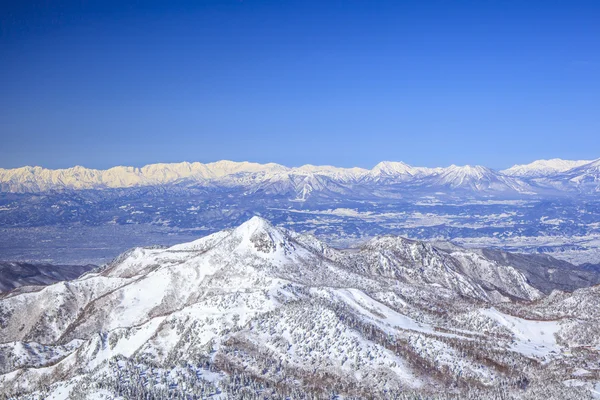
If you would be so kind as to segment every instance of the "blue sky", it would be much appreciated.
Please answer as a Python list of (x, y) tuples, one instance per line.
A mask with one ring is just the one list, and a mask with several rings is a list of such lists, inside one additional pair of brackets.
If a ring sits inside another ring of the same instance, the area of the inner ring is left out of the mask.
[(414, 165), (480, 164), (500, 168), (541, 158), (591, 159), (600, 157), (600, 6), (597, 1), (513, 1), (509, 0), (447, 1), (163, 1), (32, 2), (23, 0), (0, 10), (0, 167), (9, 168), (32, 164), (56, 169), (78, 164), (95, 168), (163, 162), (196, 161), (207, 162), (223, 159), (275, 162), (293, 166), (307, 163), (370, 167), (382, 160), (401, 160)]

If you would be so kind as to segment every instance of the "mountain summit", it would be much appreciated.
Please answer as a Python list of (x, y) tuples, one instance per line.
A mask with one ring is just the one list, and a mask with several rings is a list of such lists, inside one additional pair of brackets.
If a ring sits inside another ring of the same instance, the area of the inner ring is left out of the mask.
[(438, 393), (443, 386), (453, 395), (483, 399), (525, 394), (550, 398), (547, 391), (567, 399), (586, 398), (594, 383), (583, 376), (576, 388), (562, 384), (565, 378), (598, 361), (600, 292), (597, 287), (581, 289), (572, 294), (553, 291), (548, 297), (531, 285), (523, 273), (500, 254), (489, 257), (484, 253), (452, 246), (442, 247), (392, 236), (374, 238), (359, 249), (336, 250), (314, 238), (277, 227), (260, 217), (253, 217), (236, 228), (168, 248), (137, 248), (123, 254), (103, 269), (89, 273), (80, 278), (43, 287), (22, 287), (0, 297), (0, 376), (3, 393), (12, 398), (89, 398), (100, 396), (127, 396), (133, 398), (167, 398), (183, 393), (201, 398), (225, 394), (234, 398), (287, 398), (328, 397), (333, 392), (360, 398), (413, 396), (424, 393)]
[[(451, 166), (444, 168), (414, 167), (402, 162), (383, 161), (370, 170), (359, 168), (344, 168), (308, 165), (292, 168), (273, 163), (262, 164), (247, 162), (220, 161), (206, 164), (198, 163), (153, 164), (139, 168), (119, 166), (105, 170), (88, 169), (80, 166), (66, 169), (51, 170), (38, 167), (25, 167), (13, 169), (0, 169), (0, 190), (7, 192), (42, 192), (54, 190), (116, 189), (167, 185), (171, 186), (213, 188), (239, 188), (246, 193), (263, 193), (271, 195), (289, 195), (294, 200), (303, 200), (320, 193), (329, 196), (377, 192), (380, 197), (388, 186), (404, 185), (411, 190), (426, 193), (432, 189), (467, 189), (476, 194), (481, 192), (487, 195), (494, 193), (505, 194), (510, 191), (521, 194), (542, 193), (549, 191), (590, 190), (589, 185), (581, 186), (563, 175), (590, 162), (554, 159), (536, 161), (527, 165), (517, 165), (503, 171), (498, 172), (482, 166)], [(541, 176), (547, 180), (538, 181)]]
[(502, 171), (503, 174), (511, 176), (532, 178), (549, 176), (564, 172), (577, 167), (590, 163), (590, 160), (566, 160), (555, 158), (556, 159), (542, 160), (538, 160), (528, 164), (520, 165), (515, 165)]

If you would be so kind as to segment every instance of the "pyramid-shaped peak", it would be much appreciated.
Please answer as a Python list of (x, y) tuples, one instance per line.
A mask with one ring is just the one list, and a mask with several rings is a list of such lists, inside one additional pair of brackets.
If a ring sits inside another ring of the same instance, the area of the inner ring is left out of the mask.
[(389, 175), (402, 174), (409, 174), (413, 172), (414, 168), (411, 166), (403, 162), (387, 161), (382, 161), (375, 166), (371, 171), (375, 174), (385, 174)]
[(254, 216), (232, 230), (224, 230), (189, 243), (182, 244), (171, 247), (171, 250), (184, 250), (205, 251), (209, 249), (216, 248), (226, 249), (230, 256), (237, 252), (246, 253), (247, 251), (263, 253), (277, 253), (278, 250), (284, 250), (288, 252), (295, 246), (290, 242), (294, 241), (286, 229), (274, 226), (271, 222), (266, 219), (259, 216)]
[[(279, 246), (285, 247), (285, 244), (288, 240), (285, 231), (274, 226), (267, 220), (259, 216), (254, 216), (236, 228), (233, 232), (234, 236), (240, 239), (242, 247), (253, 247), (264, 252), (274, 251)], [(270, 251), (264, 251), (267, 247)]]
[(270, 229), (275, 229), (271, 222), (264, 218), (259, 216), (255, 215), (245, 222), (241, 224), (238, 228), (244, 228), (245, 230)]
[(478, 165), (471, 165), (469, 164), (461, 166), (453, 164), (447, 168), (452, 169), (458, 170), (473, 171), (478, 171), (487, 170), (488, 168)]
[(462, 166), (452, 165), (450, 167), (446, 168), (444, 172), (448, 175), (455, 175), (476, 177), (480, 178), (486, 175), (493, 175), (493, 171), (486, 167), (478, 165), (466, 165)]

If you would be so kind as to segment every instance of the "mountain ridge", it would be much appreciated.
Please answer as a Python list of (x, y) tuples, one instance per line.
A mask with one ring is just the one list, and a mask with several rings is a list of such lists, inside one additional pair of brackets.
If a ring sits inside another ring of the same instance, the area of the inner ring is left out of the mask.
[[(358, 186), (405, 184), (415, 188), (437, 187), (469, 190), (475, 192), (509, 192), (529, 194), (539, 191), (578, 188), (580, 180), (593, 181), (600, 173), (593, 162), (554, 159), (537, 161), (526, 165), (518, 165), (502, 171), (497, 171), (481, 166), (455, 166), (431, 168), (411, 166), (402, 162), (382, 161), (371, 169), (305, 165), (298, 167), (288, 167), (273, 163), (262, 164), (249, 162), (237, 162), (225, 160), (205, 164), (197, 162), (167, 163), (150, 164), (140, 168), (119, 166), (104, 170), (90, 169), (79, 166), (55, 170), (29, 166), (12, 169), (0, 169), (0, 190), (7, 192), (42, 192), (52, 190), (68, 190), (125, 188), (166, 185), (189, 184), (210, 187), (243, 187), (253, 191), (262, 190), (273, 191), (268, 187), (280, 187), (275, 192), (290, 192), (303, 199), (312, 192), (319, 192), (324, 188), (342, 186), (334, 192), (350, 192)], [(565, 176), (580, 171), (581, 178), (571, 177), (564, 183)], [(560, 185), (552, 179), (563, 179)]]
[(499, 171), (506, 175), (521, 177), (542, 177), (564, 172), (584, 165), (593, 162), (593, 160), (567, 160), (556, 158), (552, 159), (547, 159), (537, 160), (527, 164), (518, 164), (506, 169)]
[[(0, 298), (0, 381), (5, 395), (19, 399), (124, 396), (132, 398), (167, 398), (183, 393), (201, 398), (335, 398), (338, 394), (348, 398), (400, 398), (490, 399), (507, 398), (546, 399), (585, 399), (594, 388), (593, 360), (597, 360), (599, 295), (598, 286), (576, 290), (573, 294), (556, 291), (547, 296), (531, 288), (518, 270), (505, 275), (488, 275), (494, 269), (511, 269), (506, 265), (481, 263), (482, 255), (465, 249), (463, 258), (457, 256), (458, 247), (446, 246), (444, 250), (413, 240), (390, 236), (376, 237), (357, 251), (346, 252), (329, 247), (312, 236), (293, 233), (256, 216), (236, 227), (187, 243), (164, 248), (136, 248), (115, 259), (108, 267), (68, 282), (10, 292)], [(504, 284), (512, 284), (513, 276), (520, 276), (526, 298), (488, 295)], [(570, 376), (578, 377), (575, 387), (562, 383)], [(581, 329), (574, 322), (586, 319)]]

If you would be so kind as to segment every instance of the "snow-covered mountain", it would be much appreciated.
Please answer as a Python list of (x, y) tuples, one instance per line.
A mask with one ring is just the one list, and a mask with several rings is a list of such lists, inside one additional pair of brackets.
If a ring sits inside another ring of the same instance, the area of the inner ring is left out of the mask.
[(567, 170), (553, 173), (548, 173), (543, 175), (530, 178), (529, 181), (533, 184), (539, 187), (553, 190), (565, 194), (594, 194), (600, 192), (600, 159), (589, 162), (576, 162), (581, 164)]
[[(537, 399), (588, 398), (600, 380), (598, 373), (599, 293), (598, 288), (582, 289), (571, 294), (554, 291), (548, 298), (528, 282), (524, 274), (514, 267), (485, 257), (483, 253), (452, 246), (441, 247), (391, 236), (375, 238), (359, 249), (337, 250), (308, 235), (301, 235), (275, 226), (255, 216), (238, 227), (170, 248), (136, 248), (122, 255), (105, 268), (75, 280), (44, 287), (22, 287), (0, 297), (0, 380), (3, 394), (13, 398), (92, 398), (100, 396), (123, 398), (168, 398), (185, 394), (199, 398), (331, 398), (339, 394), (347, 398), (422, 398), (427, 395), (474, 399), (519, 398)], [(577, 328), (579, 319), (587, 321), (584, 329)]]
[(360, 271), (372, 275), (380, 275), (415, 285), (428, 285), (433, 284), (450, 290), (464, 296), (492, 302), (504, 301), (511, 299), (535, 300), (541, 297), (542, 293), (528, 283), (524, 275), (518, 270), (509, 265), (503, 265), (493, 262), (474, 252), (457, 247), (451, 252), (445, 252), (430, 244), (394, 236), (382, 236), (374, 239), (365, 244), (358, 254), (351, 254), (344, 264), (353, 265)]
[(501, 171), (502, 174), (511, 176), (529, 178), (534, 178), (555, 175), (583, 165), (592, 162), (589, 160), (566, 160), (555, 158), (556, 159), (542, 160), (537, 160), (529, 164), (515, 165), (507, 169)]
[(247, 186), (269, 182), (290, 180), (295, 176), (321, 176), (343, 183), (356, 183), (372, 172), (359, 168), (341, 168), (329, 166), (320, 166), (306, 165), (295, 168), (290, 168), (277, 164), (261, 164), (246, 162), (223, 161), (205, 164), (200, 163), (152, 164), (141, 168), (127, 167), (116, 167), (105, 170), (88, 169), (80, 166), (66, 169), (52, 170), (36, 167), (25, 167), (13, 169), (0, 169), (0, 184), (3, 191), (23, 192), (30, 191), (43, 191), (55, 189), (86, 189), (119, 188), (141, 186), (173, 184), (180, 182), (191, 182), (204, 185), (239, 186)]
[[(583, 186), (587, 192), (596, 190), (599, 186), (596, 180), (590, 178), (594, 173), (583, 169), (593, 167), (594, 162), (560, 160), (538, 160), (528, 165), (518, 165), (500, 172), (481, 166), (451, 166), (443, 168), (414, 167), (401, 162), (381, 162), (371, 169), (305, 165), (300, 167), (292, 168), (273, 163), (263, 164), (244, 162), (222, 161), (205, 164), (200, 163), (154, 164), (140, 168), (128, 167), (116, 167), (105, 170), (88, 169), (78, 166), (67, 169), (51, 170), (38, 167), (25, 167), (13, 169), (0, 169), (0, 192), (41, 192), (55, 190), (101, 189), (175, 185), (211, 188), (237, 188), (245, 192), (285, 195), (292, 200), (303, 200), (316, 194), (325, 195), (339, 195), (367, 193), (396, 197), (387, 187), (394, 187), (396, 191), (405, 188), (413, 192), (424, 193), (437, 190), (466, 190), (474, 194), (522, 195), (545, 194), (549, 191), (560, 192), (578, 191)], [(578, 178), (575, 174), (580, 168), (582, 176)]]
[(569, 183), (575, 186), (582, 191), (587, 191), (596, 193), (600, 191), (600, 159), (584, 164), (578, 167), (569, 170), (564, 173), (564, 178), (568, 179)]
[(414, 167), (402, 162), (397, 162), (385, 161), (379, 163), (365, 175), (366, 179), (377, 182), (387, 182), (385, 181), (397, 182), (410, 181), (419, 178), (425, 177), (433, 174), (440, 173), (445, 169), (441, 168)]
[(225, 184), (237, 183), (240, 175), (267, 175), (289, 170), (288, 168), (277, 164), (262, 164), (246, 162), (235, 162), (225, 160), (206, 164), (197, 162), (191, 163), (187, 162), (168, 164), (152, 164), (140, 168), (121, 166), (111, 168), (107, 170), (88, 169), (80, 166), (76, 166), (72, 168), (52, 170), (39, 167), (25, 167), (13, 169), (0, 169), (0, 180), (3, 191), (43, 191), (55, 189), (66, 189), (119, 188), (141, 186), (169, 184), (184, 180), (194, 181), (200, 183), (217, 180), (221, 181)]
[(461, 166), (451, 165), (450, 167), (444, 168), (439, 172), (428, 176), (423, 181), (427, 186), (440, 187), (452, 189), (465, 189), (474, 192), (506, 192), (511, 191), (517, 193), (532, 193), (532, 188), (524, 182), (519, 179), (502, 175), (488, 168), (481, 166)]

